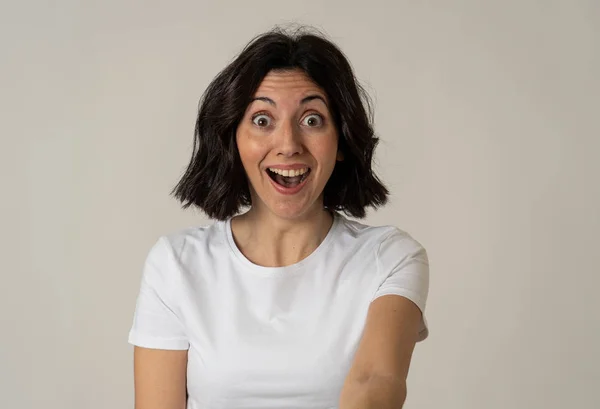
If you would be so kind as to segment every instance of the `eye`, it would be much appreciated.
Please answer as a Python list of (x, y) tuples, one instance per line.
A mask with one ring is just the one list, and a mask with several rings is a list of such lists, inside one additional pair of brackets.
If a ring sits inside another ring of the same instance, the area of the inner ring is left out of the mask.
[(322, 126), (323, 122), (323, 119), (321, 115), (317, 114), (311, 114), (307, 116), (302, 120), (302, 124), (307, 126), (310, 127), (317, 127)]
[(261, 128), (265, 128), (271, 125), (271, 119), (268, 115), (264, 114), (257, 114), (252, 117), (252, 122), (257, 126)]

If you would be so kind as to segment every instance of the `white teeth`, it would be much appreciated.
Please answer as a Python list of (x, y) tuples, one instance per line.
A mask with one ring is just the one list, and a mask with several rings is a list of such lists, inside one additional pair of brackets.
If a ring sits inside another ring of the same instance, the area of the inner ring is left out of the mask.
[(270, 171), (277, 174), (287, 177), (291, 177), (303, 175), (308, 171), (308, 168), (297, 169), (293, 170), (283, 169), (269, 168)]

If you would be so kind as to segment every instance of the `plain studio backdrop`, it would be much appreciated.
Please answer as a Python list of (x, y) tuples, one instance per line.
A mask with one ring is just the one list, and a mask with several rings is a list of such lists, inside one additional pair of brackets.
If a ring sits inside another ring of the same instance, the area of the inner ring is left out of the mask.
[(0, 402), (1, 408), (90, 409), (133, 408), (132, 348), (127, 342), (144, 258), (159, 235), (210, 221), (195, 211), (183, 211), (168, 194), (189, 160), (198, 99), (209, 82), (253, 36), (277, 24), (306, 23), (322, 29), (344, 50), (375, 102), (376, 131), (381, 138), (375, 165), (392, 192), (390, 205), (368, 216), (367, 223), (398, 225), (423, 243), (430, 253), (431, 285), (427, 314), (431, 329), (430, 338), (416, 348), (409, 377), (408, 409), (505, 409), (600, 408), (600, 238), (600, 1), (585, 1), (240, 1), (236, 2), (107, 0), (94, 2), (33, 0), (26, 2), (3, 2), (0, 8), (0, 157), (1, 169)]

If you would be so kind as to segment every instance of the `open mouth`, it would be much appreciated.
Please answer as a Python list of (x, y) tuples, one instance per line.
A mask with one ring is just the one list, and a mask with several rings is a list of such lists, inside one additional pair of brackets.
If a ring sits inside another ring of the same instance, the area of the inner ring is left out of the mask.
[(295, 170), (285, 170), (269, 168), (267, 169), (267, 173), (272, 180), (279, 185), (285, 188), (293, 188), (303, 183), (307, 178), (310, 173), (310, 168), (299, 169)]

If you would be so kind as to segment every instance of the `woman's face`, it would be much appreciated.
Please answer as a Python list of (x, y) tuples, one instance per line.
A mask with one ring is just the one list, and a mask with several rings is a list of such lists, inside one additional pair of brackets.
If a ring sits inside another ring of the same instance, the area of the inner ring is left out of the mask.
[(236, 140), (242, 163), (249, 179), (253, 208), (260, 211), (267, 210), (282, 218), (291, 219), (306, 215), (310, 212), (322, 210), (323, 205), (322, 192), (334, 168), (337, 159), (341, 160), (338, 150), (338, 136), (329, 110), (327, 97), (323, 90), (313, 82), (300, 70), (292, 71), (271, 71), (263, 80), (237, 129)]

